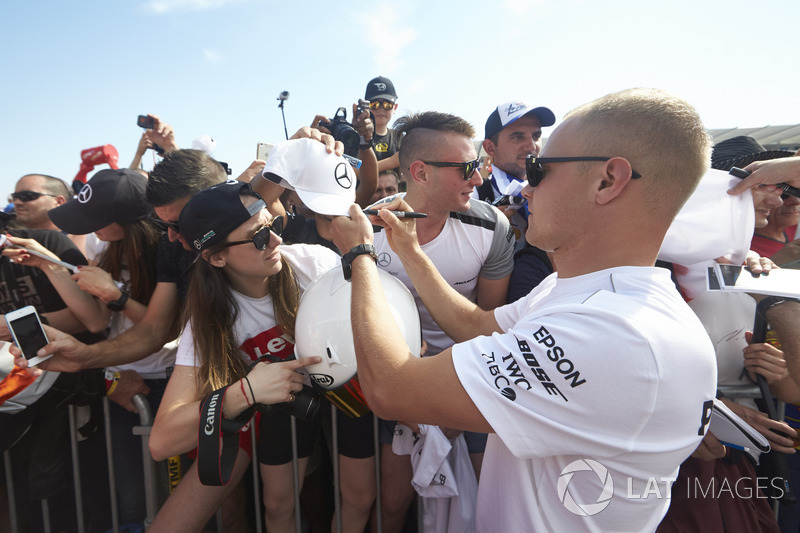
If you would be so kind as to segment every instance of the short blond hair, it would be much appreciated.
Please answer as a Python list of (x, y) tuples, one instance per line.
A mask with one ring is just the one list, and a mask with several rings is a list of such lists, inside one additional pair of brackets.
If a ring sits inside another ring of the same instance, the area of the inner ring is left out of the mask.
[(621, 156), (626, 158), (634, 169), (643, 176), (639, 179), (654, 193), (649, 196), (653, 206), (676, 214), (692, 193), (710, 165), (711, 140), (696, 110), (686, 101), (661, 90), (636, 88), (610, 94), (579, 107), (567, 114), (566, 119), (579, 119), (579, 134), (588, 153), (574, 155)]

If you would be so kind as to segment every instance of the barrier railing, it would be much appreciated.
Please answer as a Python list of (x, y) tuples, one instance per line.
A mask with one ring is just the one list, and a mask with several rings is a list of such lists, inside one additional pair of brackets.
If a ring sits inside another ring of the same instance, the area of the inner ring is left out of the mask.
[[(154, 418), (146, 398), (140, 394), (131, 399), (140, 417), (140, 425), (133, 428), (133, 434), (141, 437), (145, 490), (146, 517), (144, 523), (145, 528), (149, 527), (159, 509), (159, 492), (166, 493), (167, 487), (159, 487), (156, 464), (149, 452), (149, 437)], [(111, 531), (119, 533), (120, 529), (114, 462), (114, 444), (111, 433), (111, 417), (108, 398), (103, 398), (104, 433), (110, 498)], [(78, 448), (78, 439), (75, 406), (69, 405), (68, 410), (70, 421), (70, 442), (73, 471), (73, 486), (78, 533), (85, 533), (86, 525)], [(333, 528), (338, 533), (342, 531), (338, 435), (336, 420), (339, 415), (338, 409), (331, 404), (332, 432), (332, 459), (334, 474), (334, 511), (336, 518)], [(257, 532), (264, 532), (260, 488), (260, 472), (257, 454), (256, 431), (251, 431), (252, 450), (252, 479), (255, 514), (253, 523)], [(11, 533), (20, 533), (20, 524), (16, 503), (10, 455), (7, 450), (4, 455)], [(293, 416), (291, 420), (294, 474), (295, 525), (298, 533), (303, 531), (299, 488), (300, 484), (297, 454), (297, 443), (295, 421)], [(378, 533), (382, 532), (380, 485), (380, 447), (378, 433), (378, 420), (375, 416), (373, 427), (373, 441), (375, 446), (376, 484), (376, 520)], [(48, 500), (44, 498), (41, 502), (43, 530), (48, 533), (52, 530)], [(218, 533), (223, 531), (222, 516), (218, 509), (216, 516)], [(178, 473), (170, 471), (167, 476), (172, 482)]]

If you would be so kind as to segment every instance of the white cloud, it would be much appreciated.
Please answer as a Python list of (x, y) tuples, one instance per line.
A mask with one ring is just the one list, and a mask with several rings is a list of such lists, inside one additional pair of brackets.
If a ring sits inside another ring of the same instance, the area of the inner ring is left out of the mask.
[(359, 13), (360, 24), (366, 29), (366, 37), (368, 44), (374, 51), (373, 57), (375, 62), (383, 73), (390, 73), (398, 68), (401, 62), (400, 57), (402, 50), (416, 40), (418, 33), (412, 26), (402, 23), (397, 4), (381, 1), (372, 7), (369, 13)]
[(149, 0), (144, 5), (145, 11), (156, 14), (160, 14), (178, 11), (197, 11), (220, 8), (230, 4), (247, 0)]
[(213, 63), (211, 64), (221, 63), (223, 60), (223, 56), (219, 53), (213, 50), (205, 49), (203, 52), (203, 58), (206, 63)]

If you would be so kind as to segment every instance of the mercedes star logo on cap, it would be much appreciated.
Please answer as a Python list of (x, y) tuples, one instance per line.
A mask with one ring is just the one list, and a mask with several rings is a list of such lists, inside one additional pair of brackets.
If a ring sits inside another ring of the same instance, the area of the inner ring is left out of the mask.
[(339, 163), (335, 168), (334, 172), (334, 176), (336, 181), (339, 186), (345, 189), (349, 189), (352, 185), (352, 180), (347, 171), (347, 163)]
[(91, 186), (87, 183), (87, 184), (83, 186), (79, 192), (78, 197), (78, 201), (81, 203), (85, 203), (89, 202), (92, 196), (92, 190)]

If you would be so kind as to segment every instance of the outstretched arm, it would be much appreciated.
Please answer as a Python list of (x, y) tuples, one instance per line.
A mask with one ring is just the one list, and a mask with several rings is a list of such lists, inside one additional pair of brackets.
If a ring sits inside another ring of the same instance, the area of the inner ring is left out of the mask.
[(750, 176), (735, 185), (728, 193), (733, 195), (742, 193), (746, 190), (751, 189), (760, 185), (773, 185), (781, 183), (785, 183), (794, 187), (800, 187), (800, 157), (790, 157), (788, 158), (754, 162), (747, 166), (745, 170), (751, 172)]
[[(380, 216), (369, 217), (372, 223), (383, 226), (390, 246), (400, 258), (406, 271), (429, 312), (445, 333), (458, 343), (482, 335), (489, 335), (500, 330), (492, 311), (482, 309), (449, 286), (433, 264), (421, 249), (417, 238), (413, 219), (400, 219), (389, 212), (390, 210), (411, 211), (410, 206), (401, 199), (396, 199), (390, 203), (381, 205)], [(351, 218), (338, 217), (333, 224), (336, 245), (344, 252), (360, 243), (357, 236), (348, 237), (347, 221), (355, 217), (351, 208)], [(359, 212), (357, 217), (364, 218), (363, 214)], [(371, 233), (368, 242), (372, 242)]]
[[(406, 342), (393, 318), (383, 292), (375, 263), (369, 255), (359, 255), (352, 263), (352, 284), (351, 319), (360, 381), (370, 407), (381, 417), (485, 432), (493, 430), (470, 398), (456, 374), (450, 349), (431, 357), (418, 358), (412, 355)], [(372, 242), (372, 228), (359, 207), (354, 204), (350, 211), (350, 217), (337, 217), (333, 223), (337, 228), (337, 241), (349, 249), (356, 245)]]
[[(175, 283), (159, 282), (152, 296), (144, 317), (131, 328), (125, 331), (115, 338), (90, 345), (83, 344), (69, 335), (52, 328), (46, 330), (51, 343), (41, 349), (39, 355), (54, 354), (54, 356), (29, 372), (36, 376), (39, 368), (52, 371), (75, 372), (82, 369), (116, 366), (137, 361), (159, 350), (167, 342), (175, 338), (177, 334), (175, 323), (178, 298)], [(15, 363), (23, 368), (27, 366), (24, 359), (17, 357)]]

